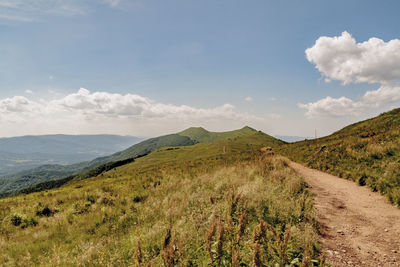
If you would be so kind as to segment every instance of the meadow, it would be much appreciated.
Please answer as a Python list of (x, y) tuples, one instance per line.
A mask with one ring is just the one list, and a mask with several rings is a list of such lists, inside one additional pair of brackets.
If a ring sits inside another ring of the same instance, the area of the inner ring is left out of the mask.
[(74, 180), (59, 188), (40, 192), (0, 199), (0, 264), (7, 266), (169, 266), (323, 266), (318, 243), (318, 227), (313, 208), (313, 198), (307, 190), (307, 185), (289, 166), (286, 158), (261, 151), (266, 141), (265, 136), (260, 133), (254, 135), (183, 147), (165, 147), (126, 165), (118, 167), (85, 180)]

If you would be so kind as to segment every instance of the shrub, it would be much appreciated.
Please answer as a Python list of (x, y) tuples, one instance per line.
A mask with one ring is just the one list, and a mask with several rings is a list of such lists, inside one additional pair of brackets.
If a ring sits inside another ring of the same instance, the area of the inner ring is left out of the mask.
[(394, 149), (392, 148), (390, 148), (386, 150), (386, 156), (391, 157), (395, 155)]
[(136, 196), (133, 198), (133, 202), (135, 203), (139, 203), (144, 201), (147, 197), (145, 196)]
[(23, 228), (23, 229), (28, 227), (31, 226), (36, 226), (38, 224), (37, 220), (33, 219), (35, 218), (32, 218), (28, 219), (23, 219), (23, 222), (21, 224), (21, 228)]
[(56, 209), (51, 209), (47, 206), (46, 206), (42, 209), (40, 209), (36, 211), (36, 215), (41, 217), (44, 216), (49, 217), (54, 215), (57, 211)]
[(18, 214), (13, 214), (11, 217), (11, 224), (15, 226), (19, 226), (23, 229), (24, 229), (30, 226), (35, 226), (39, 223), (38, 222), (36, 219), (32, 218), (26, 218), (26, 216)]
[(366, 174), (364, 173), (359, 177), (358, 181), (357, 181), (360, 186), (365, 186), (366, 184), (366, 179), (368, 178)]
[(96, 201), (95, 197), (91, 195), (90, 194), (87, 198), (87, 201), (91, 203), (92, 204), (94, 204)]
[(11, 217), (11, 224), (15, 226), (19, 226), (22, 222), (22, 216), (18, 214), (13, 214)]
[(101, 204), (110, 206), (114, 206), (114, 200), (111, 198), (107, 197), (103, 197), (101, 201)]

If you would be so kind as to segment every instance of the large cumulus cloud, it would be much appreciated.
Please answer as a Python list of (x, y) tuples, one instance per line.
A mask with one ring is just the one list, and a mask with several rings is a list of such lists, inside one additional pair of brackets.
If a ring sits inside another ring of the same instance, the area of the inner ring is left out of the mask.
[(80, 132), (101, 132), (124, 133), (147, 135), (154, 135), (158, 133), (164, 133), (170, 129), (174, 131), (183, 127), (197, 125), (225, 125), (239, 126), (255, 120), (260, 120), (256, 117), (248, 114), (242, 114), (236, 111), (234, 106), (230, 104), (209, 108), (201, 108), (184, 105), (179, 105), (160, 103), (149, 98), (134, 94), (120, 94), (104, 92), (92, 92), (81, 87), (77, 92), (48, 101), (40, 100), (33, 100), (23, 96), (16, 96), (8, 98), (0, 99), (0, 125), (4, 129), (11, 125), (15, 128), (22, 126), (19, 134), (13, 133), (11, 135), (19, 135), (24, 134), (40, 127), (53, 129), (53, 131), (69, 133), (73, 130)]
[(335, 37), (322, 37), (318, 38), (314, 45), (305, 51), (307, 60), (315, 65), (319, 72), (325, 77), (325, 81), (337, 80), (342, 82), (344, 85), (352, 83), (377, 83), (381, 86), (376, 90), (367, 92), (360, 99), (355, 101), (345, 97), (336, 98), (328, 97), (315, 102), (304, 104), (299, 104), (299, 107), (306, 109), (306, 115), (309, 117), (324, 116), (337, 116), (356, 115), (367, 108), (383, 106), (400, 100), (400, 86), (398, 86), (400, 75), (400, 40), (396, 39), (386, 42), (377, 38), (371, 38), (367, 41), (359, 43), (347, 32), (343, 32), (341, 36)]

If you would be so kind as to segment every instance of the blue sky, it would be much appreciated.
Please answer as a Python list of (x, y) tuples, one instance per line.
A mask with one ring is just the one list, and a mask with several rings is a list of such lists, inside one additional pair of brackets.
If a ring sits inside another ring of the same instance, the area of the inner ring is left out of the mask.
[[(340, 37), (345, 30), (359, 43), (366, 42), (375, 36), (387, 43), (400, 37), (398, 12), (400, 1), (223, 1), (198, 1), (184, 0), (180, 1), (90, 0), (83, 1), (41, 0), (0, 0), (0, 120), (1, 136), (53, 133), (110, 133), (151, 136), (177, 131), (186, 127), (200, 125), (212, 130), (227, 130), (240, 127), (247, 124), (271, 134), (312, 136), (315, 128), (322, 135), (328, 134), (348, 124), (399, 106), (399, 101), (392, 98), (373, 105), (362, 100), (367, 91), (375, 91), (387, 84), (387, 80), (369, 78), (362, 73), (344, 86), (342, 78), (319, 56), (330, 52), (316, 45), (312, 59), (307, 59), (305, 50), (314, 46), (321, 36)], [(398, 77), (390, 78), (390, 93), (397, 94)], [(328, 96), (337, 99), (343, 97), (354, 102), (330, 101), (317, 102)], [(388, 55), (378, 60), (384, 66), (395, 50), (386, 49)], [(359, 65), (368, 65), (370, 61), (360, 58)], [(331, 58), (339, 57), (339, 47)], [(315, 103), (308, 106), (298, 106), (306, 103)], [(333, 81), (325, 83), (325, 76)], [(332, 109), (341, 109), (340, 115)], [(374, 58), (374, 49), (369, 56)]]

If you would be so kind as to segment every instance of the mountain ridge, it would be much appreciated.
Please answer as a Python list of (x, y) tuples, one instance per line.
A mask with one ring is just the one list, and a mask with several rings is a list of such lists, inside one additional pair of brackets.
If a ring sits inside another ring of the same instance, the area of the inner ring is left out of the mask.
[[(56, 180), (68, 181), (76, 178), (80, 179), (89, 177), (93, 169), (100, 168), (104, 165), (121, 162), (130, 159), (134, 159), (150, 153), (162, 147), (171, 147), (190, 146), (199, 143), (204, 143), (232, 139), (245, 136), (250, 136), (259, 133), (259, 132), (247, 126), (240, 129), (226, 132), (210, 132), (200, 127), (191, 127), (179, 133), (166, 135), (147, 139), (126, 149), (104, 157), (100, 157), (90, 161), (82, 162), (70, 165), (50, 165), (42, 166), (29, 170), (17, 173), (0, 180), (0, 195), (5, 195), (20, 191), (27, 188), (35, 188), (35, 185), (39, 185), (39, 189), (47, 186), (46, 182), (57, 183)], [(277, 145), (282, 143), (273, 137), (263, 133), (272, 145)]]

